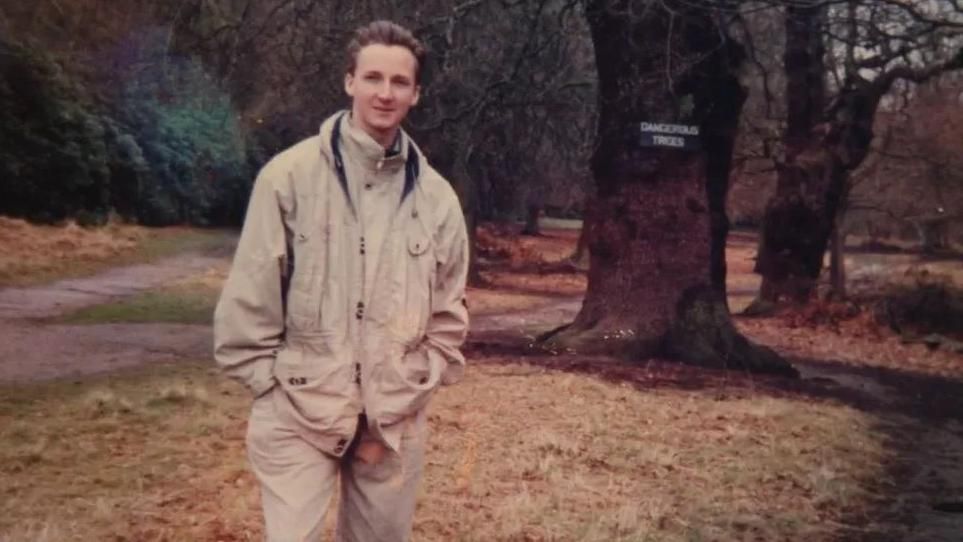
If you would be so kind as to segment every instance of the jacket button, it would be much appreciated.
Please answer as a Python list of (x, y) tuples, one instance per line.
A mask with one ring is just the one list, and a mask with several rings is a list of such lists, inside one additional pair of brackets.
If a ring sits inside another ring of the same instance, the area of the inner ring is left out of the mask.
[(297, 378), (293, 377), (290, 377), (288, 381), (290, 385), (294, 386), (297, 385)]

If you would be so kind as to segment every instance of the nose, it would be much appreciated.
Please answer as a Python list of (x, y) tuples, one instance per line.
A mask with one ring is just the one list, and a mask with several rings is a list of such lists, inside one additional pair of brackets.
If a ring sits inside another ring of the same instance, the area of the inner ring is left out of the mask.
[(378, 89), (377, 96), (380, 100), (387, 101), (392, 98), (392, 89), (390, 81), (385, 81), (380, 85)]

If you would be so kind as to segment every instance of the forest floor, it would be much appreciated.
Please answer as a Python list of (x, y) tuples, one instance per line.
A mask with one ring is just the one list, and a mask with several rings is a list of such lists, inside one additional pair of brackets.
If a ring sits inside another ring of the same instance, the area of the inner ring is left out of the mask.
[[(873, 322), (869, 312), (818, 307), (767, 318), (735, 318), (742, 332), (788, 357), (803, 375), (798, 381), (692, 368), (654, 359), (633, 362), (540, 352), (526, 347), (536, 334), (570, 320), (579, 308), (586, 276), (554, 265), (573, 251), (578, 231), (554, 228), (533, 239), (506, 230), (482, 237), (486, 286), (468, 290), (473, 327), (466, 350), (470, 365), (463, 383), (439, 391), (430, 408), (433, 434), (414, 531), (414, 541), (680, 540), (960, 540), (963, 514), (945, 512), (963, 503), (963, 356), (909, 342)], [(210, 314), (230, 262), (232, 236), (183, 230), (161, 236), (164, 250), (147, 249), (158, 234), (119, 227), (107, 237), (131, 240), (94, 255), (80, 255), (63, 241), (44, 243), (63, 232), (22, 231), (34, 241), (30, 253), (12, 257), (18, 239), (1, 239), (0, 278), (0, 307), (0, 542), (90, 540), (259, 541), (261, 532), (257, 487), (246, 467), (243, 438), (250, 401), (247, 392), (218, 374), (210, 360)], [(959, 261), (923, 260), (913, 255), (860, 252), (850, 256), (850, 279), (857, 288), (876, 288), (921, 267), (959, 279)], [(755, 238), (737, 232), (728, 246), (730, 304), (735, 311), (749, 303), (759, 280), (751, 272)], [(79, 247), (88, 243), (85, 230), (70, 233)]]

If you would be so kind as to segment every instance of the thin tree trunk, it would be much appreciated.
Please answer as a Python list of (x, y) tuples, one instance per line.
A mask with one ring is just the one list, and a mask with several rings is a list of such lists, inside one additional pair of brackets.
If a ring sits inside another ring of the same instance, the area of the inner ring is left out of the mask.
[(542, 210), (541, 206), (535, 203), (529, 203), (526, 208), (526, 222), (521, 233), (522, 235), (535, 236), (541, 235), (539, 220)]
[[(604, 352), (640, 358), (659, 355), (699, 365), (795, 375), (795, 370), (770, 350), (752, 345), (734, 329), (724, 297), (724, 245), (728, 223), (723, 212), (733, 143), (745, 92), (736, 73), (743, 55), (741, 49), (728, 39), (720, 43), (721, 33), (710, 12), (686, 2), (669, 1), (640, 14), (619, 13), (616, 2), (594, 1), (587, 8), (599, 74), (600, 104), (599, 133), (592, 166), (599, 193), (585, 224), (591, 264), (585, 301), (574, 322), (547, 338), (551, 346), (585, 352)], [(642, 148), (626, 134), (637, 134), (642, 120), (699, 126), (702, 149), (694, 151), (662, 148)], [(664, 54), (671, 47), (671, 60)]]
[(477, 250), (476, 246), (478, 215), (479, 189), (469, 173), (468, 163), (472, 148), (467, 144), (457, 145), (452, 164), (452, 173), (455, 189), (461, 201), (468, 231), (469, 251), (469, 271), (467, 280), (468, 284), (476, 286), (483, 285), (485, 281), (481, 274), (477, 264)]
[(831, 244), (830, 269), (830, 298), (840, 300), (847, 298), (846, 285), (845, 260), (845, 234), (842, 230), (842, 226), (841, 221), (837, 221), (837, 223), (833, 230)]

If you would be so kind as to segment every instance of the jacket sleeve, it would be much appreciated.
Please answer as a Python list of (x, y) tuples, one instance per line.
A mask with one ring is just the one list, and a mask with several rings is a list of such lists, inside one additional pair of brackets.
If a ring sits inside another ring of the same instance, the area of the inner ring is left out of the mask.
[(467, 336), (469, 321), (466, 298), (466, 283), (469, 266), (469, 243), (465, 221), (458, 199), (454, 199), (442, 221), (438, 237), (437, 258), (437, 271), (424, 344), (430, 367), (438, 370), (439, 384), (448, 385), (459, 381), (464, 373), (465, 359), (460, 349)]
[(281, 199), (270, 175), (265, 168), (259, 175), (254, 186), (231, 269), (214, 313), (214, 355), (216, 362), (229, 376), (242, 382), (257, 396), (263, 395), (275, 385), (273, 373), (274, 360), (282, 341), (284, 328), (284, 311), (282, 282), (286, 269), (286, 238)]

